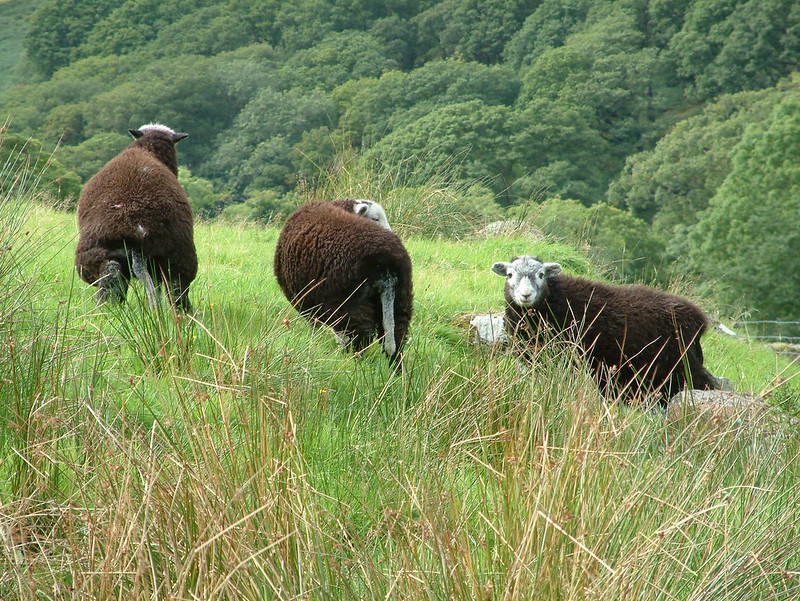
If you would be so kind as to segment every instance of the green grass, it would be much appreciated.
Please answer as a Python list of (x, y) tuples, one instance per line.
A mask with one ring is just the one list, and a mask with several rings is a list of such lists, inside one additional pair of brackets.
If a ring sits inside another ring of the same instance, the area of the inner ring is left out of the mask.
[[(641, 600), (796, 599), (800, 590), (800, 499), (797, 428), (771, 435), (754, 430), (704, 432), (667, 427), (661, 415), (609, 403), (600, 397), (583, 363), (566, 348), (544, 348), (531, 373), (523, 373), (509, 355), (474, 347), (454, 317), (464, 312), (501, 311), (503, 282), (488, 269), (493, 262), (524, 251), (562, 262), (571, 273), (596, 274), (594, 267), (572, 248), (517, 238), (442, 240), (408, 237), (405, 242), (414, 262), (415, 314), (404, 374), (393, 377), (377, 348), (357, 359), (340, 351), (328, 331), (312, 328), (289, 308), (272, 275), (272, 255), (278, 231), (270, 226), (199, 224), (196, 233), (201, 271), (191, 290), (196, 316), (148, 310), (140, 285), (133, 285), (125, 307), (95, 307), (90, 288), (74, 276), (75, 217), (29, 203), (2, 199), (0, 211), (0, 285), (0, 599), (454, 599)], [(797, 372), (767, 350), (711, 332), (704, 341), (709, 369), (756, 393)]]

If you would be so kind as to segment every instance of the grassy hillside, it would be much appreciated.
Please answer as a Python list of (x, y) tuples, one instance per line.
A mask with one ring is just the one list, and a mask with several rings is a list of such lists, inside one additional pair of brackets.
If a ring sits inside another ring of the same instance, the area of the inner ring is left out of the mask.
[(0, 91), (12, 85), (16, 67), (23, 56), (23, 39), (29, 25), (28, 20), (31, 14), (44, 3), (44, 0), (0, 0)]
[[(503, 281), (488, 270), (493, 261), (526, 251), (559, 261), (572, 273), (593, 273), (593, 267), (572, 248), (506, 236), (455, 242), (409, 237), (406, 243), (415, 265), (415, 316), (404, 375), (392, 377), (380, 352), (371, 350), (358, 359), (339, 351), (328, 331), (312, 329), (289, 308), (270, 273), (276, 228), (200, 223), (196, 231), (201, 271), (192, 289), (196, 316), (149, 311), (137, 284), (125, 308), (95, 307), (91, 290), (73, 275), (74, 215), (4, 200), (0, 205), (0, 325), (3, 344), (0, 353), (0, 501), (0, 599), (299, 599), (795, 599), (800, 591), (798, 435), (673, 429), (666, 427), (661, 415), (609, 404), (599, 396), (581, 361), (566, 348), (545, 348), (531, 373), (523, 373), (512, 358), (474, 347), (453, 318), (461, 312), (501, 310)], [(712, 333), (705, 340), (708, 366), (743, 390), (759, 392), (783, 374), (786, 364), (762, 349)]]

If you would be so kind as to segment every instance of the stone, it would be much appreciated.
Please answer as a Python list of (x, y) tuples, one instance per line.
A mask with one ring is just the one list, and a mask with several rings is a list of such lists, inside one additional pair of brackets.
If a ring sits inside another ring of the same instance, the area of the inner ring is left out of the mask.
[(754, 427), (760, 427), (773, 432), (782, 427), (796, 421), (765, 402), (763, 398), (731, 390), (686, 390), (672, 397), (666, 411), (666, 420), (669, 425), (688, 425), (693, 423), (696, 428), (726, 432), (737, 431)]
[(470, 327), (475, 333), (475, 343), (493, 347), (496, 344), (506, 344), (508, 340), (504, 330), (504, 319), (503, 315), (483, 314), (473, 316), (469, 323)]

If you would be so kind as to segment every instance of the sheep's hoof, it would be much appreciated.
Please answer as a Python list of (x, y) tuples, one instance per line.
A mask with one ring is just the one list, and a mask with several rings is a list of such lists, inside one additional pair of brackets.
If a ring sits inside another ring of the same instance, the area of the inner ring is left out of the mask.
[(345, 333), (341, 333), (334, 330), (333, 333), (336, 340), (340, 347), (345, 348), (349, 345), (352, 339), (349, 335)]
[(128, 285), (128, 281), (122, 272), (120, 263), (111, 259), (106, 263), (98, 283), (98, 290), (95, 296), (96, 302), (99, 304), (109, 301), (115, 303), (121, 303), (125, 301)]

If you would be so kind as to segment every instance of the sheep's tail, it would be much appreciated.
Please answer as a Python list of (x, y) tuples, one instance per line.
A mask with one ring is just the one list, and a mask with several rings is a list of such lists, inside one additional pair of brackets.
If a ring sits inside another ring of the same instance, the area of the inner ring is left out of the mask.
[(147, 267), (146, 261), (139, 249), (131, 249), (129, 251), (132, 264), (132, 269), (135, 275), (143, 283), (147, 297), (149, 306), (154, 310), (157, 305), (157, 292), (154, 283)]
[(383, 326), (384, 335), (383, 340), (383, 349), (390, 359), (394, 360), (398, 350), (395, 335), (395, 322), (394, 307), (396, 294), (397, 276), (388, 272), (385, 277), (378, 281), (378, 284), (382, 306)]

